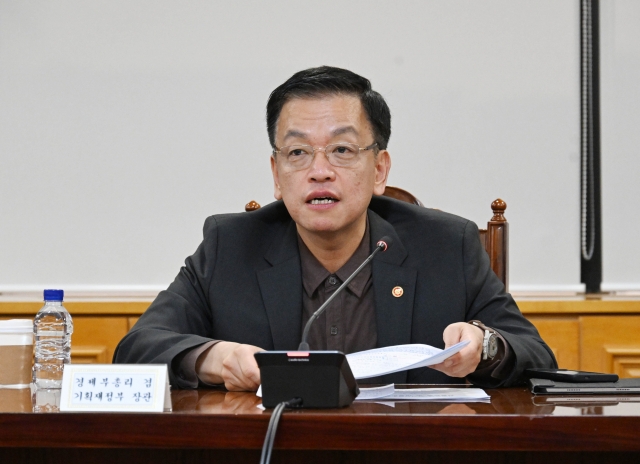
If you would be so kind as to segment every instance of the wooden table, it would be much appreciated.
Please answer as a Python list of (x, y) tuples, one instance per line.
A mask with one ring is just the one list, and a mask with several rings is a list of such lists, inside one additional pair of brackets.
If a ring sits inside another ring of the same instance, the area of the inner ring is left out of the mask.
[[(278, 430), (272, 462), (401, 462), (486, 463), (535, 462), (572, 464), (582, 462), (640, 463), (640, 397), (590, 398), (534, 397), (524, 387), (489, 391), (491, 403), (397, 403), (390, 405), (371, 403), (355, 403), (350, 407), (337, 410), (298, 410), (285, 412)], [(157, 414), (111, 413), (32, 413), (30, 390), (0, 390), (0, 463), (40, 462), (47, 463), (199, 463), (210, 462), (257, 463), (270, 413), (256, 408), (261, 400), (251, 393), (234, 393), (205, 389), (196, 391), (180, 390), (172, 392), (173, 412)]]

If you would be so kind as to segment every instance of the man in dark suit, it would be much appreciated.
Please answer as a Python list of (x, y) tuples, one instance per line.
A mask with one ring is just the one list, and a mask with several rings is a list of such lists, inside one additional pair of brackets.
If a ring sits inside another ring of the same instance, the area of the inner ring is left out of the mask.
[(458, 353), (439, 365), (391, 375), (379, 380), (400, 383), (454, 383), (469, 380), (486, 388), (519, 383), (523, 370), (530, 367), (555, 367), (555, 359), (532, 325), (522, 315), (492, 270), (480, 244), (476, 224), (455, 216), (377, 196), (383, 194), (391, 164), (387, 146), (390, 135), (390, 112), (383, 98), (372, 89), (368, 80), (345, 69), (322, 67), (298, 72), (271, 94), (267, 107), (267, 126), (273, 153), (271, 160), (275, 197), (278, 201), (255, 212), (212, 216), (205, 222), (203, 242), (167, 290), (161, 293), (117, 348), (114, 362), (168, 363), (173, 386), (194, 387), (200, 384), (222, 384), (230, 390), (256, 390), (261, 379), (253, 354), (263, 349), (296, 350), (304, 323), (366, 257), (383, 235), (393, 239), (388, 251), (379, 254), (331, 305), (313, 327), (309, 340), (312, 349), (338, 349), (346, 353), (395, 344), (424, 343), (443, 348), (467, 339), (470, 343)]

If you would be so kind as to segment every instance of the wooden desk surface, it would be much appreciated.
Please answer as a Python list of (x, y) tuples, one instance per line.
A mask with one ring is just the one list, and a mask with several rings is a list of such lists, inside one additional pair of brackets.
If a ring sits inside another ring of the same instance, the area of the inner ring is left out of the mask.
[[(357, 402), (346, 408), (330, 410), (297, 410), (284, 412), (277, 435), (276, 447), (295, 449), (382, 450), (415, 450), (596, 451), (640, 451), (640, 396), (597, 398), (534, 397), (524, 388), (487, 390), (491, 397), (491, 403), (397, 402), (393, 405)], [(112, 413), (32, 413), (30, 390), (0, 390), (0, 446), (136, 448), (235, 448), (258, 449), (262, 444), (271, 411), (259, 410), (260, 399), (251, 393), (238, 393), (210, 390), (176, 390), (172, 392), (173, 412), (157, 414)]]

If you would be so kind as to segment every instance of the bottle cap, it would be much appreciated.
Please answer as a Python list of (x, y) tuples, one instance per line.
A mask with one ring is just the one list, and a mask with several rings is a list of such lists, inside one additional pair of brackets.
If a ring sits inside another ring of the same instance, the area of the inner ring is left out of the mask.
[(64, 290), (52, 289), (45, 289), (44, 292), (44, 300), (47, 301), (63, 301), (64, 294)]

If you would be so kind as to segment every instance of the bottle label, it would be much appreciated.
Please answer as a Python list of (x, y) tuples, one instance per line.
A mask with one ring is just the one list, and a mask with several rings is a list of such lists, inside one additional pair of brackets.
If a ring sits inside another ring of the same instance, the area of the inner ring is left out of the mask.
[(36, 332), (36, 336), (57, 337), (64, 337), (66, 332), (62, 331), (54, 330), (38, 329)]

